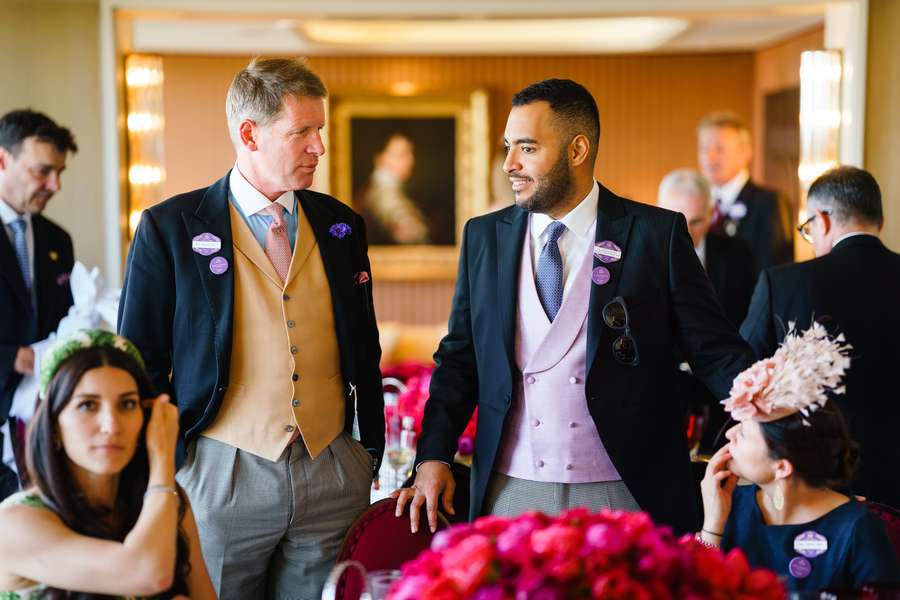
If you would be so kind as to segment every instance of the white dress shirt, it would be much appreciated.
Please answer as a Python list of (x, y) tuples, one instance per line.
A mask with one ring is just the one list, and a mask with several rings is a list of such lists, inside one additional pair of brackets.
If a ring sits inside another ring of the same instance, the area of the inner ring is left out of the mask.
[(720, 202), (720, 209), (722, 213), (728, 214), (732, 206), (749, 179), (749, 170), (743, 169), (733, 178), (721, 186), (714, 186), (711, 188), (712, 198)]
[[(567, 228), (557, 241), (563, 261), (563, 300), (569, 294), (573, 281), (567, 275), (577, 270), (589, 249), (594, 243), (599, 195), (599, 187), (595, 180), (591, 190), (583, 200), (560, 220)], [(555, 219), (543, 213), (531, 213), (530, 232), (532, 267), (533, 273), (539, 256), (548, 238), (547, 228)]]

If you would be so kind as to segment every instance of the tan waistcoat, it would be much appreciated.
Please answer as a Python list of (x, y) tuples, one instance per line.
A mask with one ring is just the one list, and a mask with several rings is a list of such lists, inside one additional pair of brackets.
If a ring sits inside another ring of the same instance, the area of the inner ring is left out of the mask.
[(338, 343), (335, 331), (330, 288), (315, 236), (302, 208), (298, 203), (298, 230), (287, 282), (283, 285), (261, 246), (235, 207), (229, 204), (234, 250), (234, 289), (233, 332), (228, 389), (215, 419), (203, 435), (273, 461), (278, 459), (298, 426), (309, 454), (315, 458), (344, 428), (345, 404)]

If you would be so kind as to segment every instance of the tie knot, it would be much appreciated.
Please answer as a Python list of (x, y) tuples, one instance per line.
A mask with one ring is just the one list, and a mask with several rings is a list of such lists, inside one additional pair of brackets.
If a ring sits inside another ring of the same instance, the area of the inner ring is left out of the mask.
[(284, 224), (283, 215), (283, 208), (278, 202), (273, 202), (262, 211), (264, 212), (273, 218), (272, 226), (276, 227), (276, 228), (280, 227)]
[(23, 216), (11, 221), (10, 225), (18, 234), (22, 234), (26, 229), (27, 224)]
[(555, 243), (568, 228), (560, 221), (554, 221), (547, 227), (548, 237), (548, 242)]

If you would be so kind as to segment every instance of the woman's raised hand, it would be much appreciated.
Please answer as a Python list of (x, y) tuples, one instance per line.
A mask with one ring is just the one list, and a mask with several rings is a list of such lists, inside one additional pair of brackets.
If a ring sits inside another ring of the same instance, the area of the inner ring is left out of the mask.
[(727, 445), (717, 451), (708, 462), (704, 477), (701, 483), (701, 488), (704, 513), (703, 530), (717, 534), (722, 533), (731, 510), (732, 502), (732, 495), (738, 480), (737, 476), (728, 469), (728, 461), (732, 458)]
[(170, 403), (170, 399), (167, 394), (163, 394), (152, 400), (152, 409), (146, 432), (146, 441), (152, 480), (154, 475), (161, 476), (167, 483), (174, 478), (175, 451), (178, 437), (178, 412), (176, 407)]

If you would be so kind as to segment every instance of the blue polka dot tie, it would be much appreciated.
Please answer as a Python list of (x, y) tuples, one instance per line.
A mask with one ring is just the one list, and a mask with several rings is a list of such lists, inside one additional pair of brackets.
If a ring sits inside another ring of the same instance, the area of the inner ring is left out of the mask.
[(536, 287), (542, 305), (550, 321), (554, 320), (561, 306), (563, 295), (563, 267), (562, 258), (558, 244), (558, 240), (568, 228), (560, 221), (554, 221), (547, 228), (548, 238), (542, 250), (537, 263), (536, 274)]

